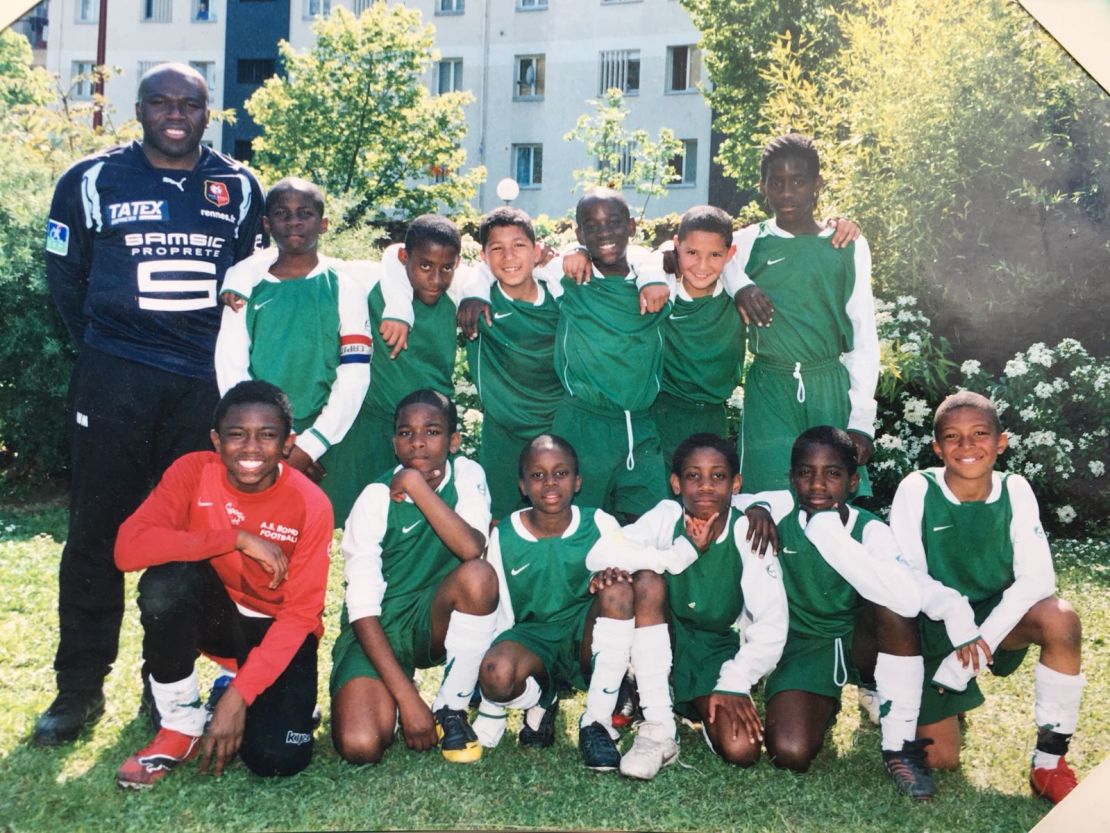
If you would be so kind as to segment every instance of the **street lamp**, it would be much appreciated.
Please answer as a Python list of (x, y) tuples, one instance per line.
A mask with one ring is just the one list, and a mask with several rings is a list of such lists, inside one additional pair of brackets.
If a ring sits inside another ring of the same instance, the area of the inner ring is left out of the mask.
[(499, 181), (496, 187), (495, 192), (498, 198), (504, 201), (506, 205), (510, 204), (520, 194), (520, 187), (516, 180), (510, 177), (506, 177)]

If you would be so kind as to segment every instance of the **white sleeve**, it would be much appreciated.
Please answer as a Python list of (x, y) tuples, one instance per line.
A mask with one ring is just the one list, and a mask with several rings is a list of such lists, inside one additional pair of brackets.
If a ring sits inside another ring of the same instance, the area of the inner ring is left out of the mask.
[(1013, 514), (1010, 529), (1013, 557), (1014, 581), (1003, 593), (1000, 601), (980, 626), (981, 634), (993, 651), (1035, 603), (1054, 595), (1056, 588), (1055, 574), (1047, 538), (1040, 521), (1039, 507), (1029, 483), (1019, 475), (1010, 475), (1005, 481)]
[[(347, 260), (342, 262), (342, 270), (350, 279), (354, 281), (364, 296), (368, 296), (371, 290), (381, 281), (383, 274), (383, 267), (381, 263), (369, 260)], [(411, 291), (411, 284), (408, 289)]]
[(599, 509), (595, 511), (595, 521), (602, 535), (588, 553), (585, 561), (587, 568), (594, 572), (613, 567), (632, 573), (638, 570), (650, 570), (657, 573), (680, 573), (697, 560), (698, 552), (686, 538), (673, 539), (674, 518), (667, 527), (665, 521), (668, 512), (664, 510), (665, 504), (660, 504), (638, 520), (637, 525), (647, 516), (656, 513), (656, 517), (643, 527), (638, 534), (627, 535), (615, 518)]
[(458, 307), (466, 299), (475, 299), (489, 304), (490, 298), (490, 289), (495, 279), (484, 260), (476, 264), (460, 263), (447, 292)]
[(238, 312), (226, 305), (221, 314), (221, 321), (215, 347), (214, 362), (219, 393), (221, 397), (232, 387), (251, 378), (249, 370), (251, 341), (246, 324), (247, 313), (245, 309)]
[(561, 294), (561, 283), (564, 273), (562, 267), (562, 255), (558, 255), (542, 266), (538, 265), (533, 269), (533, 275), (534, 279), (544, 282), (548, 287), (550, 291)]
[(744, 517), (734, 526), (734, 541), (742, 562), (741, 589), (745, 604), (746, 614), (752, 620), (744, 632), (743, 643), (734, 658), (727, 661), (721, 667), (715, 690), (747, 695), (756, 682), (772, 670), (779, 661), (787, 636), (789, 619), (786, 594), (782, 578), (781, 568), (776, 559), (761, 559), (751, 551), (745, 540), (747, 532), (747, 521)]
[(741, 290), (754, 283), (744, 270), (748, 262), (755, 242), (758, 236), (758, 225), (749, 225), (735, 235), (734, 242), (737, 248), (734, 256), (725, 266), (722, 272), (722, 283), (726, 292), (733, 298)]
[(333, 445), (340, 442), (346, 435), (358, 414), (366, 395), (370, 380), (370, 335), (366, 296), (357, 282), (343, 273), (341, 264), (335, 264), (338, 286), (339, 336), (339, 361), (327, 401), (312, 425), (297, 437), (296, 444), (314, 460), (318, 459)]
[(399, 253), (404, 246), (401, 244), (394, 244), (383, 250), (381, 264), (381, 282), (383, 301), (383, 320), (393, 320), (403, 322), (411, 328), (414, 324), (413, 301), (413, 292), (404, 264), (400, 262)]
[(454, 511), (469, 525), (484, 536), (488, 536), (491, 519), (490, 499), (484, 470), (479, 464), (465, 457), (456, 457), (452, 463), (454, 471), (455, 485), (458, 497)]
[(673, 297), (675, 289), (674, 277), (665, 273), (662, 267), (663, 255), (638, 245), (629, 245), (627, 249), (627, 260), (636, 273), (636, 286), (639, 291), (651, 284), (666, 284), (670, 289)]
[(921, 530), (925, 495), (929, 484), (922, 474), (915, 472), (904, 478), (898, 487), (891, 506), (889, 524), (902, 559), (910, 568), (920, 588), (922, 612), (931, 619), (944, 622), (947, 635), (954, 646), (966, 645), (979, 637), (979, 629), (974, 620), (974, 613), (967, 599), (956, 590), (945, 585), (929, 575)]
[(495, 636), (511, 628), (515, 622), (515, 614), (513, 610), (511, 598), (506, 581), (499, 540), (499, 531), (496, 527), (490, 535), (488, 547), (485, 557), (495, 571), (498, 580), (499, 594), (498, 608), (495, 612)]
[(374, 482), (365, 488), (355, 503), (344, 529), (341, 547), (345, 559), (344, 576), (346, 583), (345, 599), (350, 621), (381, 614), (381, 604), (387, 585), (382, 572), (382, 542), (385, 536), (390, 498), (388, 485)]
[(253, 289), (265, 276), (269, 268), (276, 260), (279, 252), (276, 246), (272, 246), (256, 252), (249, 257), (228, 269), (221, 285), (220, 293), (229, 292), (247, 300), (253, 295)]
[(877, 407), (875, 392), (879, 376), (880, 356), (871, 283), (871, 253), (865, 238), (861, 236), (854, 241), (855, 285), (845, 309), (853, 329), (853, 349), (842, 356), (843, 363), (848, 371), (850, 383), (849, 389), (850, 413), (847, 428), (874, 438)]
[(794, 510), (795, 503), (793, 495), (789, 490), (776, 490), (757, 493), (741, 493), (734, 496), (732, 500), (732, 506), (739, 511), (743, 512), (757, 504), (767, 508), (776, 524), (780, 523), (784, 517)]
[(855, 540), (835, 509), (816, 513), (811, 516), (805, 528), (805, 534), (826, 562), (863, 597), (873, 603), (887, 608), (900, 616), (908, 618), (915, 617), (920, 613), (922, 593), (907, 564), (898, 560), (898, 547), (890, 528), (878, 521), (872, 521), (864, 527), (862, 543)]

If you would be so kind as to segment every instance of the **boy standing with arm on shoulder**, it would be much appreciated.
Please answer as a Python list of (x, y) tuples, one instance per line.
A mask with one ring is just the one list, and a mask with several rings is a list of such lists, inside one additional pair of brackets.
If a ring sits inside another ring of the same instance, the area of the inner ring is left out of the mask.
[[(857, 462), (863, 467), (872, 456), (879, 354), (870, 281), (871, 261), (869, 246), (862, 236), (841, 249), (832, 246), (832, 229), (822, 229), (813, 217), (822, 184), (819, 156), (809, 137), (791, 133), (771, 141), (762, 153), (760, 189), (770, 204), (774, 218), (743, 229), (736, 237), (737, 253), (725, 281), (737, 290), (737, 303), (755, 326), (749, 328), (749, 346), (755, 358), (745, 380), (744, 412), (739, 447), (745, 492), (787, 489), (790, 451), (795, 438), (809, 427), (825, 424), (847, 429), (857, 449)], [(861, 471), (860, 495), (870, 494), (865, 469)]]
[(1017, 670), (1031, 644), (1040, 646), (1040, 661), (1034, 669), (1037, 739), (1030, 770), (1032, 792), (1057, 804), (1076, 787), (1076, 777), (1064, 758), (1078, 722), (1080, 698), (1085, 679), (1080, 670), (1081, 623), (1073, 607), (1055, 595), (1055, 578), (1050, 549), (1040, 521), (1037, 502), (1027, 481), (1018, 474), (996, 472), (993, 466), (1008, 444), (995, 407), (985, 396), (965, 391), (950, 396), (939, 405), (934, 420), (934, 449), (944, 466), (913, 473), (901, 482), (892, 503), (890, 522), (904, 557), (919, 575), (927, 598), (961, 594), (951, 626), (926, 605), (921, 623), (925, 678), (918, 737), (933, 739), (927, 750), (929, 765), (943, 770), (958, 767), (962, 737), (957, 715), (980, 705), (984, 699), (975, 678), (987, 664), (998, 677)]
[[(358, 495), (359, 484), (340, 476), (324, 477), (326, 471), (347, 449), (339, 444), (353, 424), (369, 385), (370, 339), (365, 293), (359, 284), (346, 274), (342, 263), (317, 253), (319, 237), (329, 228), (321, 189), (302, 179), (291, 177), (277, 182), (267, 194), (263, 227), (275, 244), (231, 268), (222, 294), (226, 301), (215, 356), (217, 379), (222, 393), (247, 378), (267, 379), (287, 392), (293, 409), (296, 440), (287, 462), (319, 484), (344, 514)], [(226, 300), (231, 293), (241, 304)]]

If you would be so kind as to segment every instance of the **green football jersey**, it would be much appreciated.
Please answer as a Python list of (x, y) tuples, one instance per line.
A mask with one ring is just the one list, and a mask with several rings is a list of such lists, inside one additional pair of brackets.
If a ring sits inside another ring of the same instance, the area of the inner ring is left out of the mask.
[(760, 289), (769, 296), (776, 310), (773, 320), (769, 327), (750, 328), (751, 350), (758, 355), (790, 362), (813, 362), (834, 358), (853, 349), (854, 330), (845, 310), (855, 285), (855, 242), (841, 249), (832, 248), (829, 236), (811, 235), (784, 237), (764, 231), (766, 222), (760, 224), (760, 232), (742, 269)]
[[(728, 632), (739, 617), (745, 604), (740, 584), (743, 572), (741, 556), (736, 547), (735, 538), (735, 526), (745, 516), (731, 507), (726, 525), (727, 534), (711, 543), (707, 551), (700, 553), (694, 563), (678, 574), (665, 574), (672, 617), (695, 629), (720, 633)], [(675, 524), (673, 536), (675, 540), (686, 536), (684, 515), (680, 515)]]
[(555, 367), (566, 391), (586, 404), (600, 409), (636, 412), (646, 410), (655, 399), (660, 389), (664, 348), (663, 326), (671, 304), (654, 314), (640, 314), (639, 293), (636, 287), (634, 273), (627, 276), (594, 276), (589, 283), (579, 285), (569, 278), (563, 277), (560, 315), (555, 347)]
[[(263, 280), (253, 287), (250, 300), (242, 312), (246, 317), (246, 326), (250, 339), (250, 373), (253, 378), (267, 380), (279, 385), (289, 398), (295, 420), (299, 425), (316, 417), (327, 403), (336, 376), (340, 352), (339, 281), (335, 270), (327, 268), (300, 279), (279, 281)], [(300, 326), (290, 326), (290, 322), (299, 322)]]
[(677, 296), (664, 327), (666, 349), (663, 361), (662, 391), (680, 399), (709, 404), (720, 404), (728, 399), (739, 382), (744, 359), (747, 328), (736, 309), (732, 298), (722, 291), (717, 294), (694, 299)]
[[(800, 635), (823, 638), (839, 638), (851, 633), (863, 601), (858, 591), (832, 567), (809, 540), (800, 521), (800, 509), (796, 508), (778, 523), (779, 549), (778, 559), (782, 568), (789, 609), (789, 631)], [(853, 539), (862, 543), (864, 529), (869, 522), (880, 520), (874, 515), (861, 509), (849, 531)]]
[[(456, 349), (456, 306), (445, 293), (431, 306), (414, 299), (413, 305), (414, 323), (408, 339), (408, 348), (391, 360), (389, 348), (384, 343), (375, 345), (371, 363), (371, 381), (366, 402), (377, 412), (391, 418), (398, 402), (412, 391), (422, 388), (431, 388), (451, 397), (454, 392), (452, 378)], [(383, 318), (384, 301), (380, 282), (372, 288), (368, 296), (371, 335), (377, 339)]]
[(513, 433), (538, 432), (549, 429), (556, 407), (565, 394), (554, 368), (555, 337), (559, 316), (559, 308), (554, 298), (541, 287), (542, 299), (539, 304), (511, 299), (495, 283), (490, 292), (490, 310), (494, 326), (487, 325), (484, 317), (479, 318), (478, 336), (467, 344), (468, 367), (486, 415)]
[(589, 508), (576, 508), (578, 523), (567, 530), (563, 536), (535, 539), (524, 530), (519, 511), (497, 527), (503, 573), (510, 598), (516, 623), (575, 621), (592, 602), (588, 587), (592, 572), (586, 565), (587, 554), (602, 536), (594, 518), (597, 510)]

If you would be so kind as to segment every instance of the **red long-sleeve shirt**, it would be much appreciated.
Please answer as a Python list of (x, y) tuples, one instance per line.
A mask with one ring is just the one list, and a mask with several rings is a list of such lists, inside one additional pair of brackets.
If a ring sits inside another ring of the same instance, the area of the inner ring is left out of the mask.
[[(198, 452), (185, 455), (172, 464), (152, 493), (120, 527), (115, 548), (115, 563), (124, 572), (177, 561), (210, 561), (234, 604), (275, 619), (273, 624), (242, 665), (233, 684), (248, 705), (278, 678), (310, 632), (320, 638), (323, 632), (322, 615), (328, 573), (333, 524), (332, 507), (323, 492), (299, 472), (284, 464), (274, 485), (259, 493), (241, 493), (227, 482), (225, 466), (215, 452)], [(285, 579), (274, 591), (268, 588), (271, 577), (254, 561), (234, 548), (240, 529), (279, 544), (289, 561)]]

